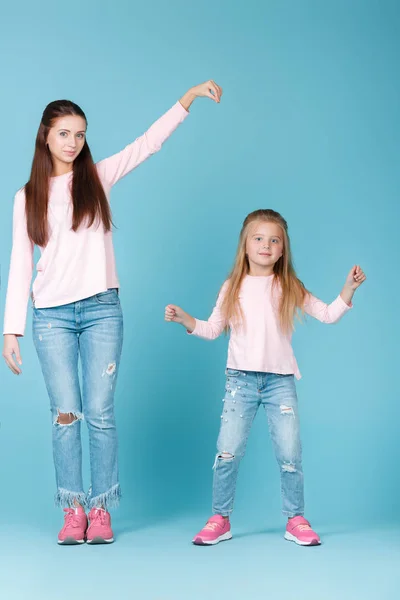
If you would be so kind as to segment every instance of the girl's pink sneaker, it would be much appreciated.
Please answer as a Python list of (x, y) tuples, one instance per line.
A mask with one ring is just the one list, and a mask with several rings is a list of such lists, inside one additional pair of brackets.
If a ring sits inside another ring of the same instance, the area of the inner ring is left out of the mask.
[(70, 508), (64, 509), (65, 514), (63, 527), (58, 535), (58, 544), (63, 545), (73, 545), (85, 543), (85, 538), (88, 522), (84, 509), (80, 507), (75, 508)]
[(286, 532), (284, 536), (286, 540), (292, 541), (299, 545), (305, 546), (318, 545), (321, 543), (320, 538), (312, 529), (310, 523), (302, 516), (297, 516), (288, 520), (286, 528)]
[(232, 537), (229, 519), (226, 519), (219, 515), (213, 515), (207, 522), (204, 528), (196, 535), (192, 541), (196, 545), (214, 545), (222, 541), (231, 539)]

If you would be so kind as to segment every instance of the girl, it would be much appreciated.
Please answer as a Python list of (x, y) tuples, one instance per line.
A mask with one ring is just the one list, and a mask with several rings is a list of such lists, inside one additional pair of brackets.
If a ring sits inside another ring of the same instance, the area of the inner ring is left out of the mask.
[[(114, 540), (108, 508), (118, 503), (120, 496), (117, 461), (117, 439), (114, 412), (114, 395), (122, 348), (123, 322), (112, 240), (112, 220), (108, 196), (113, 185), (159, 149), (164, 142), (187, 116), (189, 108), (195, 99), (202, 96), (220, 102), (222, 90), (213, 80), (192, 88), (144, 134), (119, 153), (94, 165), (86, 138), (87, 120), (81, 108), (72, 102), (63, 100), (50, 103), (44, 111), (38, 132), (30, 179), (15, 197), (13, 225), (13, 244), (5, 312), (3, 357), (13, 374), (20, 374), (21, 357), (18, 338), (24, 335), (27, 306), (33, 269), (33, 245), (39, 246), (41, 254), (33, 287), (33, 337), (49, 396), (53, 418), (53, 449), (57, 486), (56, 503), (66, 508), (64, 525), (58, 536), (58, 544), (109, 543)], [(80, 426), (83, 418), (87, 421), (90, 442), (91, 488), (88, 494), (83, 493)], [(82, 391), (78, 377), (78, 356), (82, 363)], [(90, 509), (88, 522), (85, 511), (86, 505)]]
[(300, 379), (300, 375), (291, 344), (294, 317), (298, 311), (307, 313), (325, 323), (335, 323), (349, 310), (354, 292), (367, 279), (359, 266), (353, 266), (338, 298), (328, 306), (310, 294), (297, 277), (292, 262), (287, 223), (280, 214), (272, 210), (262, 209), (247, 215), (242, 228), (235, 263), (229, 278), (222, 287), (215, 307), (208, 321), (201, 321), (192, 317), (178, 306), (168, 305), (165, 310), (165, 320), (182, 324), (190, 334), (209, 340), (217, 338), (224, 330), (230, 330), (227, 369), (227, 381), (214, 469), (213, 496), (213, 515), (202, 530), (192, 539), (195, 545), (212, 545), (232, 537), (229, 517), (232, 512), (239, 465), (244, 454), (252, 423), (260, 405), (265, 409), (280, 471), (284, 515), (288, 517), (285, 538), (301, 545), (317, 545), (321, 540), (304, 517), (303, 478), (297, 399), (294, 378)]

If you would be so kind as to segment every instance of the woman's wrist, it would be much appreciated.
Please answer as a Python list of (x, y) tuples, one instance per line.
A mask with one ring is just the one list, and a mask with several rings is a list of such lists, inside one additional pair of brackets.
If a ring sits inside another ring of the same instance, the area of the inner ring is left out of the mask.
[(190, 88), (182, 97), (179, 101), (185, 110), (189, 111), (189, 109), (193, 102), (196, 98), (197, 97), (193, 89), (194, 88)]

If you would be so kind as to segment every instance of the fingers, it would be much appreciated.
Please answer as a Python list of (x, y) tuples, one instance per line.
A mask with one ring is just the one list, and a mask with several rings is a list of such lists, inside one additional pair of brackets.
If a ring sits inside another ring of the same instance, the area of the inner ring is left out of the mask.
[(207, 97), (211, 99), (217, 103), (219, 103), (216, 93), (212, 87), (209, 87), (205, 93), (206, 97)]
[(22, 360), (19, 349), (15, 349), (14, 352), (15, 358), (18, 364), (21, 365), (22, 365)]
[(356, 282), (359, 284), (363, 283), (366, 279), (366, 278), (365, 274), (363, 274), (358, 277), (357, 276)]
[[(11, 353), (4, 353), (3, 356), (7, 365), (13, 373), (13, 374), (17, 375), (21, 374), (21, 370), (16, 364), (13, 358), (13, 354)], [(19, 359), (19, 363), (22, 365), (20, 357)]]
[(205, 91), (206, 96), (218, 103), (220, 102), (220, 98), (222, 94), (222, 90), (213, 80), (209, 80), (205, 85), (206, 85), (206, 93)]
[(363, 271), (360, 266), (357, 265), (355, 268), (354, 274), (354, 278), (357, 280), (362, 279), (360, 278), (365, 277), (365, 275)]
[(221, 87), (213, 80), (211, 80), (210, 83), (214, 86), (217, 99), (218, 99), (218, 103), (220, 102), (223, 91)]
[(173, 321), (176, 316), (176, 307), (172, 305), (168, 305), (165, 309), (165, 321)]
[(353, 280), (359, 285), (365, 281), (366, 280), (366, 276), (365, 274), (359, 265), (355, 265), (355, 266), (352, 271)]
[(198, 85), (191, 89), (195, 92), (196, 97), (207, 97), (211, 99), (216, 103), (220, 103), (221, 98), (223, 91), (221, 87), (213, 80), (208, 81)]
[(175, 315), (177, 311), (177, 307), (173, 305), (167, 305), (167, 307), (165, 309), (165, 313), (171, 316)]

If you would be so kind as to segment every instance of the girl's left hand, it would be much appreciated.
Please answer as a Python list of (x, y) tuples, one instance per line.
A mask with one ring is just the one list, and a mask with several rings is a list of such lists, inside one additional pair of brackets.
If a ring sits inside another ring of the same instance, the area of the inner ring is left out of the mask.
[(354, 265), (350, 271), (346, 280), (346, 285), (353, 290), (355, 290), (366, 280), (366, 276), (363, 271), (359, 265)]

